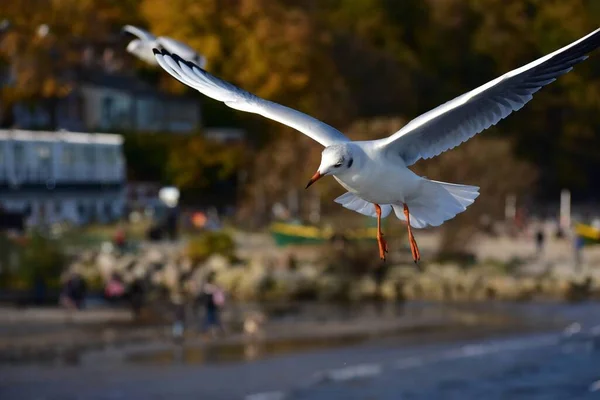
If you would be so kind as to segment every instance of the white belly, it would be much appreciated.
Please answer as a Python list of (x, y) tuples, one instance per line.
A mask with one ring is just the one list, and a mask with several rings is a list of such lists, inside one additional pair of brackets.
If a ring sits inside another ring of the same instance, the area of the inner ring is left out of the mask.
[(377, 204), (397, 204), (404, 203), (414, 196), (422, 179), (406, 167), (389, 164), (381, 164), (370, 161), (361, 170), (361, 174), (356, 174), (351, 172), (338, 176), (334, 176), (339, 183), (350, 192), (369, 202)]

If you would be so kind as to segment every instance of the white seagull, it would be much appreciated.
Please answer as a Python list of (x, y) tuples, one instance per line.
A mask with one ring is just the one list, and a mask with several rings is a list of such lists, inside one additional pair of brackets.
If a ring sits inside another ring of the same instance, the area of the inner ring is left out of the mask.
[(193, 49), (187, 45), (177, 40), (167, 37), (161, 36), (157, 37), (147, 31), (135, 26), (127, 25), (121, 30), (137, 37), (128, 44), (127, 51), (142, 60), (151, 65), (158, 65), (152, 51), (153, 48), (160, 48), (176, 54), (185, 59), (193, 62), (204, 69), (206, 62), (205, 57), (199, 54)]
[(323, 176), (332, 175), (348, 192), (334, 200), (345, 207), (365, 215), (377, 218), (378, 226), (377, 240), (381, 259), (385, 259), (388, 248), (380, 228), (381, 220), (393, 211), (398, 218), (407, 222), (411, 252), (415, 262), (420, 261), (420, 254), (411, 229), (439, 225), (464, 211), (479, 196), (478, 187), (439, 182), (420, 177), (407, 168), (417, 161), (434, 157), (447, 150), (453, 148), (523, 107), (540, 88), (554, 81), (557, 77), (570, 71), (574, 65), (586, 59), (588, 53), (600, 46), (600, 28), (574, 43), (489, 82), (414, 119), (393, 135), (383, 139), (367, 141), (352, 141), (335, 128), (298, 111), (258, 97), (208, 73), (193, 63), (165, 50), (153, 49), (158, 64), (176, 79), (210, 97), (223, 102), (231, 108), (258, 114), (294, 128), (318, 142), (325, 147), (322, 153), (320, 166), (308, 183), (307, 188)]

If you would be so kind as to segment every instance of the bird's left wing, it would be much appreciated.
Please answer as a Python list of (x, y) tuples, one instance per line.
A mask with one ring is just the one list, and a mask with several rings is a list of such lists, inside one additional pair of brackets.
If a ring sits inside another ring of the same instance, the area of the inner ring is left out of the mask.
[(534, 93), (560, 76), (570, 71), (574, 65), (586, 59), (587, 54), (600, 46), (600, 28), (579, 40), (546, 56), (508, 73), (478, 88), (460, 96), (416, 118), (390, 137), (378, 141), (381, 149), (386, 156), (395, 158), (400, 157), (408, 167), (422, 158), (431, 158), (464, 142), (521, 108), (532, 99)]
[(316, 119), (298, 111), (258, 97), (210, 74), (195, 64), (165, 50), (154, 49), (154, 54), (159, 65), (175, 78), (185, 84), (216, 100), (220, 101), (232, 108), (243, 111), (258, 114), (291, 127), (303, 133), (324, 146), (336, 143), (350, 141), (347, 137), (334, 128)]
[(156, 40), (156, 44), (163, 49), (170, 53), (179, 55), (182, 58), (186, 60), (191, 60), (198, 64), (199, 68), (204, 68), (206, 61), (202, 55), (198, 53), (192, 48), (186, 44), (170, 37), (163, 36), (159, 36)]
[(127, 32), (133, 35), (146, 42), (151, 42), (155, 40), (156, 38), (154, 35), (147, 31), (135, 26), (131, 25), (125, 25), (122, 29), (123, 32)]

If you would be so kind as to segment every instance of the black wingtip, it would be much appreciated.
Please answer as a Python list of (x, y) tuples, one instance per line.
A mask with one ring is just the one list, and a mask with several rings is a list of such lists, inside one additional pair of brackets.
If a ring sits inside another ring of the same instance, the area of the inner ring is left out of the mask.
[(184, 64), (188, 66), (190, 68), (196, 68), (204, 72), (206, 72), (205, 70), (195, 63), (191, 61), (185, 59), (178, 55), (179, 54), (171, 53), (164, 49), (153, 48), (152, 50), (154, 55), (158, 55), (167, 56), (173, 59), (176, 63), (180, 64)]
[(203, 72), (207, 72), (197, 64), (192, 61), (183, 58), (177, 54), (173, 53), (168, 53), (167, 51), (167, 53), (173, 60), (179, 64), (184, 64), (190, 68), (192, 69), (195, 68)]

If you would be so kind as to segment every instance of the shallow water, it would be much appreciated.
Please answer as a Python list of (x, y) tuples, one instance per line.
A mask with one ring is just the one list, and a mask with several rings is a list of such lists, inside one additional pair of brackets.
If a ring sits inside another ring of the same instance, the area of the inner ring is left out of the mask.
[(595, 349), (588, 342), (568, 345), (558, 343), (555, 336), (536, 336), (527, 340), (517, 339), (496, 343), (485, 343), (447, 350), (428, 356), (402, 359), (387, 368), (362, 367), (362, 373), (343, 373), (331, 374), (315, 384), (288, 394), (286, 400), (341, 400), (368, 399), (372, 400), (435, 399), (600, 399), (600, 388), (594, 388), (594, 382), (600, 380), (600, 341)]
[[(553, 320), (563, 328), (573, 321), (581, 323), (582, 331), (567, 337), (556, 327), (541, 333), (521, 333), (492, 339), (487, 331), (468, 336), (461, 332), (451, 341), (447, 331), (440, 337), (419, 331), (412, 335), (372, 340), (351, 336), (346, 339), (300, 342), (279, 341), (254, 350), (236, 345), (217, 347), (182, 347), (133, 353), (130, 358), (114, 363), (84, 362), (76, 367), (22, 367), (0, 371), (0, 396), (1, 400), (54, 399), (113, 399), (306, 400), (501, 399), (600, 399), (600, 383), (594, 385), (600, 378), (600, 335), (594, 339), (588, 334), (589, 328), (600, 325), (600, 304), (575, 305), (541, 304), (533, 305), (493, 304), (481, 305), (486, 310), (516, 312), (539, 328), (538, 320)], [(114, 353), (122, 353), (122, 349), (114, 349)]]

